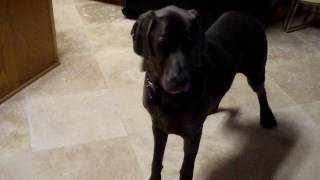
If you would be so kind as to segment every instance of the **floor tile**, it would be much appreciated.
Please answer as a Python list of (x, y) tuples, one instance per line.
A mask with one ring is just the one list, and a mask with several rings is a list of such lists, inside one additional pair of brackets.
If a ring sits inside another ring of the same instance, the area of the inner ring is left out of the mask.
[(57, 28), (56, 31), (57, 44), (58, 52), (58, 57), (61, 63), (64, 61), (65, 57), (82, 54), (90, 54), (91, 52), (91, 47), (87, 37), (84, 32), (82, 27), (78, 28), (71, 28), (73, 29), (67, 28), (69, 29)]
[(315, 102), (301, 105), (304, 109), (313, 119), (319, 126), (320, 124), (320, 101)]
[[(56, 29), (61, 29), (74, 28), (81, 28), (81, 20), (78, 12), (73, 3), (70, 3), (70, 5), (66, 5), (60, 6), (58, 5), (54, 6), (53, 10), (54, 16), (54, 21)], [(69, 0), (69, 2), (72, 2), (72, 0)]]
[(134, 134), (138, 134), (150, 131), (152, 126), (151, 125), (151, 118), (149, 114), (145, 108), (143, 107), (142, 100), (142, 90), (129, 89), (127, 89), (132, 91), (125, 93), (121, 91), (116, 91), (110, 90), (114, 93), (111, 93), (116, 97), (119, 104), (121, 114), (119, 115), (123, 121), (124, 124), (129, 135)]
[(127, 20), (118, 20), (120, 21), (116, 21), (108, 23), (97, 25), (91, 26), (87, 26), (85, 29), (86, 34), (90, 41), (94, 50), (98, 52), (101, 51), (111, 51), (113, 50), (118, 51), (120, 50), (133, 51), (133, 45), (131, 35), (131, 30), (133, 23), (133, 21)]
[(119, 139), (100, 141), (92, 143), (44, 151), (33, 153), (33, 158), (36, 179), (57, 180), (55, 179), (64, 180), (117, 180), (127, 180), (129, 179), (140, 180), (144, 179), (134, 154), (128, 142), (125, 138), (119, 138)]
[(89, 1), (85, 3), (84, 2), (80, 3), (76, 3), (76, 6), (85, 25), (93, 25), (105, 23), (110, 22), (121, 17), (123, 17), (121, 9), (121, 6), (119, 6), (108, 4), (104, 2), (98, 1)]
[(315, 27), (310, 26), (302, 30), (297, 31), (293, 33), (296, 37), (302, 40), (306, 43), (310, 44), (315, 51), (318, 51), (320, 48), (320, 38), (319, 33), (320, 35), (320, 29), (316, 27)]
[(112, 51), (105, 51), (96, 53), (101, 70), (104, 76), (110, 90), (115, 96), (120, 105), (122, 113), (120, 115), (123, 119), (127, 130), (129, 134), (144, 131), (144, 129), (149, 128), (151, 124), (151, 120), (149, 115), (142, 105), (143, 96), (143, 90), (144, 74), (141, 70), (142, 59), (136, 55), (132, 52), (130, 52), (123, 50), (114, 50)]
[(310, 43), (305, 43), (302, 39), (297, 37), (294, 33), (288, 33), (282, 32), (280, 28), (278, 27), (276, 28), (267, 30), (268, 47), (269, 51), (268, 60), (268, 64), (274, 64), (286, 62), (291, 63), (305, 61), (305, 59), (309, 59), (315, 53), (318, 51), (314, 49)]
[(65, 95), (84, 92), (93, 90), (97, 90), (106, 89), (107, 85), (102, 74), (98, 65), (93, 55), (80, 55), (78, 56), (70, 56), (65, 58), (61, 65), (56, 68), (38, 80), (28, 87), (26, 91), (28, 96), (33, 97), (45, 97), (50, 96)]
[(129, 92), (133, 90), (142, 90), (144, 79), (144, 74), (141, 70), (142, 59), (136, 55), (132, 52), (124, 50), (116, 50), (114, 51), (105, 51), (96, 53), (97, 61), (107, 83), (109, 88), (119, 91)]
[(12, 156), (4, 157), (0, 157), (0, 179), (3, 180), (33, 180), (32, 163), (31, 157), (31, 153), (17, 153), (19, 154), (15, 154)]
[(32, 149), (35, 151), (52, 148), (89, 142), (93, 141), (125, 136), (127, 135), (124, 127), (118, 113), (119, 106), (115, 103), (113, 95), (108, 91), (104, 90), (95, 92), (83, 93), (74, 95), (46, 98), (33, 98), (28, 100), (28, 108), (31, 136)]
[(283, 90), (296, 102), (300, 104), (313, 102), (319, 100), (320, 96), (320, 82), (315, 80), (320, 78), (320, 74), (318, 73), (320, 68), (320, 64), (316, 61), (319, 59), (315, 57), (311, 59), (305, 59), (305, 62), (285, 63), (280, 63), (276, 65), (268, 67), (268, 70), (270, 75)]
[(28, 151), (30, 149), (29, 136), (29, 130), (25, 104), (25, 99), (24, 92), (20, 92), (10, 99), (0, 105), (0, 156), (5, 156), (20, 152)]

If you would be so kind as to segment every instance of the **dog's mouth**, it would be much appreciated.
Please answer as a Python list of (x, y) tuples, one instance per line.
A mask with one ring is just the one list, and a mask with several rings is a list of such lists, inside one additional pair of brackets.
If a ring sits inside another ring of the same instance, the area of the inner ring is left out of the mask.
[(190, 87), (190, 83), (186, 83), (186, 84), (182, 86), (178, 86), (169, 88), (165, 86), (164, 87), (165, 91), (166, 91), (171, 94), (177, 94), (184, 93), (188, 91), (189, 91)]

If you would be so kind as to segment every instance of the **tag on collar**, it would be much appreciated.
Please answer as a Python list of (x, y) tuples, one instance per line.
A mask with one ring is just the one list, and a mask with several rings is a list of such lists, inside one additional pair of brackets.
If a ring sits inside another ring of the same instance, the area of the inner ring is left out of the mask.
[(147, 76), (146, 82), (146, 86), (147, 88), (151, 88), (154, 93), (156, 92), (156, 90), (153, 84), (149, 78)]

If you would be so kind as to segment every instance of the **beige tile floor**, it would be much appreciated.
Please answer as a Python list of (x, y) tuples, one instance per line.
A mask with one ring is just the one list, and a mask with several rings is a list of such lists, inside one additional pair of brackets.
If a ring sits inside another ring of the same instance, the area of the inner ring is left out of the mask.
[[(150, 118), (141, 103), (143, 74), (140, 70), (141, 59), (133, 53), (130, 31), (134, 22), (123, 18), (120, 7), (99, 2), (86, 0), (53, 0), (59, 56), (62, 65), (58, 67), (0, 106), (0, 180), (100, 180), (145, 180), (149, 175), (153, 143)], [(271, 132), (263, 129), (258, 126), (258, 103), (254, 93), (249, 88), (244, 77), (239, 75), (230, 91), (221, 103), (223, 107), (238, 109), (238, 113), (233, 115), (226, 112), (222, 112), (208, 117), (195, 167), (195, 180), (317, 180), (320, 176), (320, 80), (320, 30), (312, 27), (290, 34), (282, 33), (279, 24), (267, 30), (270, 51), (267, 72), (267, 88), (271, 106), (279, 123), (279, 127)], [(172, 135), (169, 139), (164, 162), (163, 179), (168, 180), (178, 179), (178, 173), (182, 158), (182, 139)]]

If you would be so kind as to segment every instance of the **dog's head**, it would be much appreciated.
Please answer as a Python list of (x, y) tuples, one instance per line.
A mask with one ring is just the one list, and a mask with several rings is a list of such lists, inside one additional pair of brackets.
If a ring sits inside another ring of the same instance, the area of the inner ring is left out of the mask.
[(201, 65), (201, 60), (200, 56), (201, 52), (204, 48), (204, 33), (199, 22), (198, 13), (194, 10), (184, 10), (174, 6), (168, 6), (168, 7), (155, 11), (149, 11), (141, 15), (137, 20), (133, 27), (131, 32), (133, 39), (135, 53), (143, 57), (143, 70), (148, 72), (151, 79), (158, 82), (164, 90), (172, 94), (175, 94), (188, 91), (190, 89), (192, 69)]

